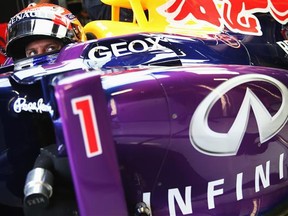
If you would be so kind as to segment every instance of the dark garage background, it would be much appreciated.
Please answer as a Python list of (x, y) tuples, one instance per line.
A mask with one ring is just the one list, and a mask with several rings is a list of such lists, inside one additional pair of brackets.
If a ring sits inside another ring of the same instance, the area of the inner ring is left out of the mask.
[(12, 16), (16, 14), (19, 10), (23, 8), (24, 1), (18, 0), (11, 0), (5, 1), (7, 0), (3, 1), (2, 1), (0, 9), (0, 23), (7, 23)]

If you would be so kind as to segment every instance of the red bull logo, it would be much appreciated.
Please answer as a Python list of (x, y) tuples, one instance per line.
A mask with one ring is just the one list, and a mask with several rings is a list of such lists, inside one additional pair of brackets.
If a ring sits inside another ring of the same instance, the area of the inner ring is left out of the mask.
[(191, 22), (207, 24), (222, 31), (225, 27), (234, 32), (255, 35), (262, 35), (261, 27), (259, 21), (255, 15), (257, 13), (270, 13), (272, 17), (280, 23), (283, 24), (287, 23), (288, 19), (288, 1), (270, 0), (258, 0), (254, 1), (246, 0), (170, 0), (156, 9), (163, 16), (165, 16), (168, 22), (173, 25), (181, 25)]

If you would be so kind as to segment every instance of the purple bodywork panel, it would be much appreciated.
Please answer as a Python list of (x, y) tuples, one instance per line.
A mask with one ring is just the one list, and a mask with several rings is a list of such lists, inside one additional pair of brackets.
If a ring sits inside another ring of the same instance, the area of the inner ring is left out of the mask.
[[(287, 102), (288, 98), (287, 85), (287, 74), (286, 70), (250, 66), (199, 65), (191, 67), (178, 67), (128, 71), (101, 77), (94, 72), (64, 79), (56, 87), (56, 94), (63, 125), (67, 149), (81, 213), (102, 212), (109, 215), (109, 211), (125, 216), (125, 199), (130, 207), (143, 200), (151, 209), (153, 215), (228, 215), (248, 215), (254, 210), (258, 212), (265, 212), (282, 203), (287, 193), (287, 139)], [(98, 126), (102, 154), (85, 153), (83, 134), (80, 127), (81, 111), (85, 108), (75, 108), (79, 101), (87, 101), (94, 102), (90, 110), (95, 112), (96, 123), (90, 123)], [(99, 185), (108, 183), (111, 188), (111, 180), (114, 185), (112, 193), (114, 210), (110, 209), (103, 197), (108, 191), (99, 190)], [(91, 178), (91, 183), (83, 182), (83, 176)], [(118, 175), (121, 166), (122, 186)], [(114, 147), (116, 147), (117, 160), (115, 154)], [(108, 175), (117, 176), (112, 179)], [(106, 117), (109, 110), (110, 118)], [(121, 188), (125, 191), (125, 197)], [(112, 126), (111, 134), (110, 121)], [(97, 205), (103, 201), (102, 205)]]
[[(83, 216), (98, 215), (135, 215), (138, 206), (144, 202), (154, 216), (179, 215), (239, 215), (263, 214), (278, 215), (273, 209), (287, 210), (288, 186), (288, 144), (288, 98), (287, 53), (282, 45), (286, 43), (283, 38), (268, 34), (261, 37), (251, 37), (236, 34), (235, 38), (227, 34), (202, 38), (163, 34), (149, 34), (143, 33), (67, 45), (58, 53), (25, 59), (1, 69), (0, 108), (0, 192), (0, 202), (15, 206), (15, 202), (6, 198), (18, 193), (19, 203), (23, 195), (23, 186), (26, 175), (35, 165), (36, 158), (42, 148), (40, 155), (53, 161), (53, 167), (43, 166), (54, 174), (56, 182), (51, 198), (51, 209), (41, 209), (42, 214), (29, 207), (35, 215), (55, 215), (48, 210), (58, 210), (52, 204), (55, 200), (72, 201), (70, 206)], [(238, 43), (225, 43), (230, 38)], [(66, 191), (73, 192), (69, 198)], [(76, 193), (77, 205), (75, 201), (74, 188)]]
[[(103, 92), (101, 84), (100, 76), (87, 77), (83, 76), (73, 78), (67, 82), (65, 80), (56, 87), (57, 92), (56, 96), (59, 103), (59, 110), (61, 114), (63, 123), (63, 129), (67, 139), (67, 150), (76, 193), (77, 195), (78, 205), (81, 215), (94, 215), (96, 211), (100, 215), (127, 215), (125, 199), (121, 182), (115, 149), (111, 134), (110, 123), (107, 117), (106, 101)], [(89, 111), (91, 116), (85, 114)], [(83, 129), (88, 133), (82, 132)], [(78, 89), (81, 85), (81, 90)]]

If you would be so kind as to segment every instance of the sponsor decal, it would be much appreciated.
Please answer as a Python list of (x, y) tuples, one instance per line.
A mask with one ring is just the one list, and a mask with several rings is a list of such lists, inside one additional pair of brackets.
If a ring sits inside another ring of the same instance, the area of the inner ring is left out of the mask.
[(270, 13), (275, 20), (284, 25), (288, 20), (288, 1), (270, 0), (257, 1), (241, 0), (169, 0), (164, 4), (157, 8), (157, 10), (162, 16), (166, 17), (167, 21), (172, 25), (183, 25), (191, 22), (207, 24), (217, 28), (222, 31), (225, 25), (230, 30), (234, 32), (238, 32), (243, 34), (262, 35), (261, 27), (258, 18), (254, 15), (257, 13)]
[(26, 18), (33, 18), (37, 16), (35, 15), (37, 15), (35, 11), (25, 11), (27, 12), (20, 13), (11, 18), (8, 24), (9, 25), (11, 25), (16, 22)]
[[(278, 80), (266, 75), (252, 74), (235, 77), (221, 84), (215, 89), (199, 104), (192, 117), (190, 124), (189, 132), (190, 140), (195, 149), (204, 154), (216, 156), (223, 156), (236, 155), (241, 143), (246, 130), (249, 119), (250, 111), (252, 109), (257, 123), (259, 134), (260, 143), (263, 143), (277, 134), (287, 122), (288, 114), (288, 94), (287, 87)], [(272, 116), (271, 115), (257, 96), (248, 88), (246, 89), (246, 93), (236, 117), (231, 127), (227, 133), (221, 133), (214, 131), (209, 127), (208, 122), (209, 113), (216, 102), (230, 90), (244, 83), (252, 82), (255, 81), (260, 81), (269, 83), (278, 88), (282, 95), (282, 103), (277, 113)]]
[(37, 113), (41, 113), (46, 112), (53, 113), (52, 107), (49, 105), (44, 103), (44, 102), (43, 98), (38, 99), (38, 101), (34, 102), (28, 102), (26, 98), (22, 98), (20, 97), (16, 99), (13, 105), (13, 109), (15, 113), (20, 113), (24, 111), (25, 112)]
[(161, 37), (156, 37), (154, 38), (146, 38), (143, 40), (135, 40), (127, 42), (128, 41), (123, 41), (116, 43), (111, 44), (109, 47), (105, 46), (98, 46), (93, 48), (89, 51), (88, 56), (91, 60), (104, 60), (102, 61), (108, 60), (113, 56), (118, 57), (127, 55), (135, 53), (147, 52), (148, 51), (153, 51), (161, 49), (167, 49), (159, 44), (160, 38)]
[(280, 41), (276, 42), (288, 55), (288, 40), (283, 40), (285, 41)]
[[(217, 208), (217, 202), (226, 198), (228, 201), (228, 198), (231, 202), (238, 201), (245, 199), (245, 182), (252, 183), (249, 177), (243, 172), (239, 172), (234, 176), (229, 177), (229, 179), (222, 178), (207, 182), (206, 198), (207, 204), (206, 208), (209, 210)], [(273, 174), (273, 181), (277, 180), (288, 180), (284, 178), (284, 174), (286, 171), (286, 167), (284, 164), (284, 158), (288, 156), (281, 152), (274, 160), (268, 160), (262, 164), (254, 167), (254, 187), (255, 197), (260, 195), (256, 195), (262, 191), (269, 190), (269, 187), (275, 185), (270, 181)], [(160, 196), (167, 200), (168, 211), (170, 216), (177, 215), (176, 209), (179, 209), (182, 213), (182, 215), (188, 215), (193, 214), (193, 204), (197, 203), (197, 199), (201, 204), (205, 203), (205, 198), (201, 199), (197, 198), (193, 200), (193, 186), (189, 185), (184, 187), (178, 188), (167, 188), (166, 195)], [(153, 192), (148, 192), (148, 191), (142, 194), (142, 199), (153, 212), (153, 205), (151, 205), (151, 199), (153, 195)], [(231, 181), (232, 178), (235, 184), (234, 191), (232, 190), (225, 191), (225, 184), (229, 184), (229, 180)], [(251, 190), (247, 194), (249, 199), (251, 199)]]
[[(273, 137), (287, 123), (288, 109), (288, 94), (287, 87), (280, 81), (270, 76), (258, 74), (248, 74), (233, 78), (221, 84), (216, 88), (200, 103), (191, 119), (189, 131), (192, 145), (201, 153), (213, 156), (224, 156), (236, 154), (244, 136), (249, 119), (250, 112), (251, 108), (253, 110), (258, 127), (260, 140), (261, 144)], [(249, 166), (244, 170), (234, 170), (235, 172), (227, 172), (226, 176), (213, 178), (206, 182), (200, 182), (206, 185), (206, 196), (202, 197), (193, 197), (193, 188), (200, 185), (186, 185), (179, 187), (169, 188), (161, 195), (166, 201), (168, 215), (176, 215), (181, 211), (182, 215), (189, 215), (195, 213), (200, 213), (192, 206), (198, 206), (201, 202), (201, 211), (205, 206), (203, 203), (207, 203), (205, 209), (210, 210), (217, 208), (217, 204), (226, 199), (232, 202), (237, 202), (247, 198), (251, 199), (251, 192), (255, 193), (255, 198), (275, 186), (275, 181), (279, 183), (287, 181), (285, 159), (287, 156), (285, 152), (281, 151), (271, 155), (267, 153), (268, 159), (263, 161), (261, 156), (257, 160), (262, 161)], [(278, 111), (272, 117), (259, 98), (248, 88), (247, 89), (239, 110), (233, 124), (227, 133), (218, 133), (210, 129), (208, 123), (208, 116), (215, 103), (228, 92), (239, 85), (256, 81), (266, 82), (276, 87), (281, 92), (282, 102)], [(148, 191), (142, 194), (142, 199), (153, 212), (154, 192)], [(247, 182), (252, 185), (247, 187)], [(254, 155), (250, 157), (258, 157)]]
[(44, 19), (49, 19), (54, 20), (55, 23), (60, 24), (68, 25), (68, 23), (64, 16), (71, 20), (75, 18), (76, 17), (72, 14), (67, 14), (63, 13), (66, 12), (62, 9), (58, 7), (57, 9), (56, 7), (55, 13), (53, 13), (51, 12), (55, 9), (51, 8), (49, 8), (43, 9), (35, 8), (24, 10), (13, 17), (12, 17), (9, 22), (8, 25), (9, 26), (13, 25), (14, 23), (24, 19), (29, 19), (37, 17), (39, 18), (40, 17)]

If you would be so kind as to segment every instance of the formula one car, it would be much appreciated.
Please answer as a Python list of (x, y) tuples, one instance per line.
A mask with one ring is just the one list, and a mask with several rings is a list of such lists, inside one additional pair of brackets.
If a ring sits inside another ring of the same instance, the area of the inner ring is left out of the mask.
[(254, 17), (255, 31), (247, 27), (237, 31), (225, 22), (227, 29), (217, 33), (189, 35), (182, 33), (148, 31), (90, 40), (86, 42), (68, 45), (57, 53), (13, 61), (9, 58), (0, 70), (0, 202), (3, 208), (9, 206), (9, 215), (79, 215), (83, 216), (106, 215), (208, 215), (287, 215), (288, 183), (288, 121), (288, 44), (284, 13), (276, 13), (277, 6), (272, 7), (268, 12), (259, 9)]

